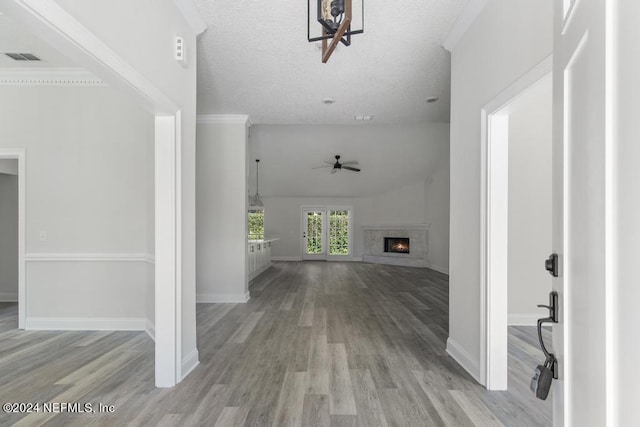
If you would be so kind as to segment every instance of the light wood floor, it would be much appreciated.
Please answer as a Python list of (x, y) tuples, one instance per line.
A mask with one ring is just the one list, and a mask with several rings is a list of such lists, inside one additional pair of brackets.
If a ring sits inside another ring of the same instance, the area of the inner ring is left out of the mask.
[(198, 344), (201, 362), (191, 375), (173, 389), (156, 389), (153, 384), (153, 341), (143, 332), (44, 332), (16, 330), (17, 313), (15, 304), (0, 304), (0, 402), (76, 402), (115, 406), (112, 414), (0, 414), (0, 425), (151, 425), (352, 426), (551, 426), (550, 400), (538, 401), (528, 391), (528, 381), (541, 353), (536, 347), (534, 328), (510, 328), (509, 347), (510, 380), (508, 392), (487, 392), (444, 352), (448, 331), (448, 277), (430, 270), (355, 263), (298, 262), (277, 264), (252, 282), (250, 301), (246, 304), (197, 304)]

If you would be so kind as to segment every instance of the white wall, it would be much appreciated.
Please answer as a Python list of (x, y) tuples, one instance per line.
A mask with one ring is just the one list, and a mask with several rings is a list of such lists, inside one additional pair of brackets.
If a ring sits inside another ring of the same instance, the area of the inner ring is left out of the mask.
[(425, 191), (425, 219), (430, 225), (428, 233), (428, 251), (427, 258), (431, 268), (446, 274), (449, 274), (449, 230), (450, 196), (449, 177), (450, 169), (447, 155), (447, 161), (442, 162), (427, 181)]
[(248, 296), (247, 249), (247, 134), (246, 122), (231, 124), (198, 124), (197, 161), (197, 298), (199, 302), (245, 302)]
[[(0, 301), (18, 301), (18, 176), (0, 173)], [(14, 164), (17, 169), (17, 160), (0, 160), (8, 169), (12, 169)]]
[(458, 349), (459, 358), (465, 358), (464, 364), (474, 376), (479, 377), (480, 345), (480, 170), (481, 108), (522, 75), (552, 53), (552, 35), (553, 13), (551, 0), (490, 0), (476, 20), (452, 51), (451, 168), (450, 237), (450, 311), (449, 342)]
[(427, 222), (426, 213), (426, 180), (421, 180), (371, 197), (372, 207), (371, 213), (372, 223), (367, 225), (402, 225), (423, 224)]
[(543, 267), (543, 260), (547, 258), (552, 248), (551, 237), (551, 200), (552, 170), (551, 153), (552, 131), (551, 123), (552, 113), (551, 79), (549, 77), (543, 84), (536, 86), (534, 94), (527, 95), (509, 116), (509, 126), (508, 233), (508, 322), (512, 325), (535, 325), (537, 318), (546, 316), (546, 311), (536, 308), (536, 304), (547, 304), (552, 285), (552, 278)]
[(118, 319), (119, 325), (141, 325), (146, 317), (145, 289), (147, 281), (145, 256), (148, 252), (147, 220), (148, 169), (149, 143), (153, 138), (153, 121), (151, 115), (108, 87), (2, 87), (0, 91), (0, 144), (5, 147), (22, 147), (26, 149), (26, 250), (27, 328), (37, 323), (37, 327), (60, 327), (59, 319)]
[(638, 126), (640, 87), (637, 83), (640, 72), (640, 58), (637, 53), (637, 42), (640, 38), (640, 2), (615, 2), (618, 10), (614, 35), (620, 43), (613, 55), (614, 61), (612, 65), (615, 74), (613, 78), (619, 91), (615, 97), (613, 126), (617, 131), (614, 137), (615, 182), (617, 187), (613, 196), (615, 247), (614, 261), (615, 283), (613, 313), (615, 321), (612, 353), (615, 357), (612, 393), (613, 411), (617, 417), (620, 426), (636, 425), (638, 417), (638, 397), (640, 393), (640, 370), (637, 365), (640, 358), (640, 341), (637, 337), (640, 323), (640, 311), (637, 306), (640, 299), (640, 270), (638, 266), (638, 243), (640, 239), (640, 193), (637, 186), (640, 181), (640, 144), (640, 126)]

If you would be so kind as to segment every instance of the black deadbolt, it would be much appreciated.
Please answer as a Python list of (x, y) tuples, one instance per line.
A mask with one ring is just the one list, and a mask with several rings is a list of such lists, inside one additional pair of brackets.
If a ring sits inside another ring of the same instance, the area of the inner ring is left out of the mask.
[(554, 253), (550, 255), (548, 259), (545, 260), (545, 269), (554, 277), (558, 277), (558, 255)]

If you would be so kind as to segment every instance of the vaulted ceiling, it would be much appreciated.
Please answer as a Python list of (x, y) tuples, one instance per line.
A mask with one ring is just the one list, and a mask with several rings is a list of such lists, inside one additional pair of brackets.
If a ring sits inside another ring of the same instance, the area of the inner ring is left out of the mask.
[[(449, 120), (450, 56), (440, 45), (468, 0), (398, 0), (391, 2), (365, 0), (365, 33), (353, 36), (351, 47), (340, 46), (326, 64), (322, 64), (319, 43), (307, 42), (307, 0), (272, 1), (260, 0), (195, 0), (209, 28), (198, 39), (198, 114), (248, 114), (255, 124), (319, 124), (354, 123), (354, 115), (371, 114), (375, 123), (445, 122)], [(431, 95), (441, 99), (435, 103), (425, 102)], [(327, 105), (322, 102), (324, 98), (333, 98), (335, 103)]]

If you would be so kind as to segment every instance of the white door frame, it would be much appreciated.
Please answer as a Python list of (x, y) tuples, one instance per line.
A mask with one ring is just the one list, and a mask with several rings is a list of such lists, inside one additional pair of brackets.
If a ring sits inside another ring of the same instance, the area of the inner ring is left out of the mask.
[(172, 387), (182, 380), (181, 333), (182, 329), (181, 300), (182, 291), (181, 274), (182, 257), (181, 250), (181, 158), (181, 108), (176, 104), (150, 81), (55, 2), (36, 0), (0, 0), (0, 9), (16, 20), (37, 36), (47, 42), (78, 65), (94, 73), (114, 88), (129, 96), (132, 100), (148, 110), (155, 116), (155, 255), (155, 383), (157, 387)]
[(26, 166), (26, 153), (24, 148), (0, 148), (0, 159), (7, 160), (17, 160), (18, 164), (18, 329), (25, 329), (26, 313), (26, 284), (25, 275), (26, 267), (25, 263), (26, 245)]
[(481, 324), (480, 342), (481, 346), (480, 375), (481, 383), (489, 390), (507, 390), (507, 334), (508, 312), (507, 308), (508, 236), (508, 117), (510, 104), (542, 80), (550, 77), (552, 70), (552, 59), (550, 55), (521, 77), (481, 109), (481, 209), (480, 213), (481, 294), (480, 320)]

